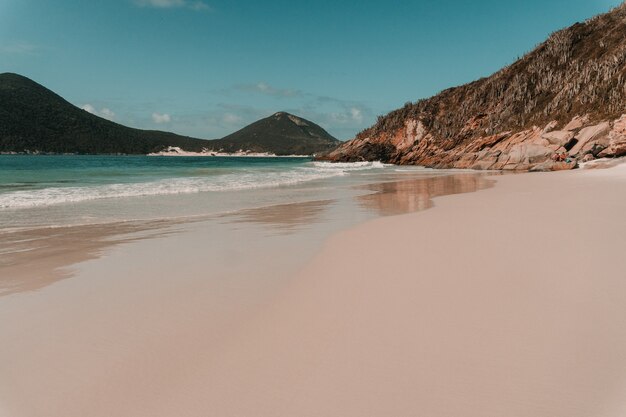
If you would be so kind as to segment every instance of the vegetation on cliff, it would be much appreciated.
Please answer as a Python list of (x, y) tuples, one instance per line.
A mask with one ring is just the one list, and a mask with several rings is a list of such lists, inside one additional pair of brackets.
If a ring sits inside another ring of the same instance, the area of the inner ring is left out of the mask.
[[(536, 126), (560, 129), (577, 116), (585, 118), (584, 126), (607, 120), (617, 120), (626, 110), (626, 3), (606, 13), (552, 34), (546, 41), (511, 65), (490, 76), (462, 86), (448, 89), (433, 97), (412, 103), (379, 118), (373, 126), (359, 133), (354, 140), (341, 147), (331, 155), (331, 159), (342, 160), (377, 157), (389, 162), (420, 163), (427, 161), (432, 165), (454, 165), (455, 158), (449, 155), (477, 140), (494, 135), (503, 135), (498, 141)], [(418, 141), (426, 138), (432, 145), (419, 148), (424, 152), (416, 152), (418, 143), (405, 143), (412, 136)], [(407, 128), (407, 123), (418, 123), (420, 132)], [(404, 140), (399, 140), (398, 135), (404, 135)]]

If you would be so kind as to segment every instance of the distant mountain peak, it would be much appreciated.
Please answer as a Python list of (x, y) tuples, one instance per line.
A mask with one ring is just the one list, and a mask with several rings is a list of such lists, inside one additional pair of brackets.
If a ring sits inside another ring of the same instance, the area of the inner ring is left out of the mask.
[(169, 148), (179, 148), (183, 151), (200, 152), (209, 151), (234, 153), (239, 151), (283, 155), (309, 155), (334, 149), (340, 142), (318, 125), (302, 118), (282, 111), (255, 122), (232, 134), (221, 139), (205, 140), (186, 137), (166, 132), (141, 130), (128, 127), (101, 118), (75, 106), (47, 88), (24, 76), (12, 73), (1, 73), (0, 78), (0, 152), (120, 154), (141, 154), (156, 153)]
[(213, 141), (213, 150), (217, 151), (234, 152), (241, 149), (257, 152), (271, 152), (280, 155), (296, 154), (301, 155), (315, 154), (333, 149), (341, 143), (320, 126), (310, 121), (300, 117), (283, 111), (279, 111), (266, 118), (257, 121), (221, 139)]

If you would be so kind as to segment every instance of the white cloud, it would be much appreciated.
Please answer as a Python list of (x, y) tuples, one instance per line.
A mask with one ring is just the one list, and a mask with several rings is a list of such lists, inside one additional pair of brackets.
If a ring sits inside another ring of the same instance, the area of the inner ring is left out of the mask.
[(271, 87), (268, 85), (262, 82), (259, 83), (255, 85), (257, 86), (255, 86), (258, 91), (265, 93), (271, 91)]
[(205, 3), (201, 1), (196, 1), (187, 4), (187, 7), (197, 11), (210, 11), (212, 10), (210, 6)]
[(109, 109), (107, 108), (102, 108), (100, 111), (100, 113), (101, 117), (102, 117), (109, 120), (113, 120), (115, 117), (115, 113)]
[(82, 108), (82, 109), (92, 114), (96, 114), (96, 109), (90, 104), (86, 104), (80, 107)]
[(171, 117), (168, 113), (161, 114), (154, 112), (152, 115), (152, 120), (157, 124), (169, 123), (171, 121)]
[(361, 122), (363, 119), (362, 111), (359, 109), (355, 107), (351, 107), (353, 108), (350, 108), (350, 112), (351, 116), (354, 121)]
[(134, 0), (134, 4), (140, 7), (147, 7), (164, 9), (181, 8), (185, 8), (197, 11), (210, 11), (211, 7), (207, 4), (202, 1), (198, 0), (192, 1), (194, 0)]
[(13, 42), (3, 43), (0, 44), (0, 53), (5, 54), (31, 54), (39, 48), (37, 46), (28, 42), (22, 41)]
[(276, 88), (264, 82), (260, 82), (256, 84), (243, 84), (234, 86), (234, 89), (245, 92), (252, 92), (275, 97), (290, 98), (301, 97), (304, 95), (301, 90), (290, 89), (286, 89)]
[(341, 111), (335, 112), (330, 113), (331, 119), (335, 122), (343, 124), (352, 123), (362, 123), (364, 118), (362, 108), (351, 106), (347, 107)]
[(115, 119), (115, 113), (111, 110), (108, 108), (102, 108), (98, 111), (93, 105), (89, 104), (84, 104), (81, 108), (86, 111), (90, 113), (111, 121)]
[(241, 117), (235, 114), (231, 113), (225, 113), (222, 118), (222, 120), (225, 124), (229, 125), (241, 123), (242, 119)]

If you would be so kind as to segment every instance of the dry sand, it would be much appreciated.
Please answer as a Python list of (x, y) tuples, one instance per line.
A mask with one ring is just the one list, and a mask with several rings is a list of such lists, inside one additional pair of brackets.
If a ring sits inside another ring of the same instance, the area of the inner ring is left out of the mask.
[[(280, 269), (271, 285), (243, 279), (220, 283), (195, 280), (193, 286), (149, 278), (179, 273), (181, 277), (207, 274), (207, 265), (189, 263), (187, 270), (164, 263), (162, 255), (179, 248), (175, 258), (183, 264), (193, 256), (203, 238), (183, 235), (133, 243), (132, 256), (122, 248), (106, 258), (88, 262), (81, 271), (92, 279), (66, 279), (35, 294), (13, 295), (0, 304), (0, 414), (13, 417), (184, 416), (252, 417), (367, 416), (474, 417), (623, 417), (626, 413), (626, 271), (622, 261), (626, 244), (626, 164), (608, 170), (498, 176), (496, 187), (475, 193), (438, 197), (432, 210), (374, 220), (334, 235), (305, 267)], [(259, 265), (266, 257), (262, 238), (256, 244)], [(231, 278), (250, 276), (251, 271), (233, 270)], [(138, 280), (126, 280), (121, 271), (133, 271)], [(145, 256), (154, 256), (154, 267), (146, 268)]]

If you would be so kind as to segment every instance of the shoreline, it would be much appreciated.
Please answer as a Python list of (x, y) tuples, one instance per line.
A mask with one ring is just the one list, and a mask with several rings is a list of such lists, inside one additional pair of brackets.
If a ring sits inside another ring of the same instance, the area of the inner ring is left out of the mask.
[[(198, 214), (163, 217), (131, 218), (123, 220), (104, 220), (86, 223), (22, 226), (0, 230), (0, 276), (11, 277), (0, 281), (0, 297), (4, 295), (45, 286), (73, 276), (73, 266), (91, 260), (97, 260), (123, 244), (168, 235), (183, 235), (195, 227), (207, 227), (216, 223), (229, 223), (234, 227), (254, 225), (265, 225), (268, 233), (281, 233), (309, 227), (320, 222), (325, 223), (326, 235), (348, 228), (368, 219), (427, 209), (432, 206), (432, 199), (442, 194), (471, 192), (492, 186), (493, 182), (487, 173), (456, 172), (438, 176), (429, 176), (387, 180), (380, 178), (370, 183), (349, 186), (341, 197), (330, 195), (320, 201), (313, 195), (301, 200), (279, 203), (259, 200), (256, 205)], [(354, 218), (348, 212), (352, 209), (340, 208), (330, 226), (329, 221), (315, 218), (337, 204), (342, 200), (350, 201), (364, 213)], [(229, 233), (229, 228), (225, 228), (222, 233)]]
[(316, 155), (280, 155), (265, 153), (231, 153), (209, 152), (193, 152), (183, 151), (180, 153), (160, 153), (162, 152), (143, 154), (124, 154), (120, 153), (112, 154), (97, 154), (75, 153), (65, 153), (35, 152), (31, 153), (25, 152), (0, 152), (0, 156), (183, 156), (220, 157), (256, 157), (279, 158), (314, 158)]
[[(0, 300), (0, 315), (20, 319), (0, 320), (0, 356), (11, 358), (0, 381), (0, 409), (12, 417), (27, 417), (44, 414), (55, 417), (126, 415), (158, 417), (176, 415), (308, 416), (461, 415), (465, 417), (550, 415), (556, 417), (618, 417), (624, 414), (626, 385), (625, 333), (626, 284), (620, 278), (619, 258), (626, 243), (626, 194), (615, 187), (626, 187), (626, 164), (610, 169), (486, 177), (498, 183), (480, 192), (438, 196), (433, 210), (410, 212), (403, 209), (424, 207), (423, 200), (406, 193), (420, 189), (408, 183), (366, 199), (381, 215), (401, 206), (406, 214), (376, 217), (339, 232), (313, 219), (334, 203), (320, 202), (299, 208), (295, 226), (307, 228), (306, 243), (290, 230), (264, 226), (284, 216), (273, 209), (247, 212), (256, 222), (249, 222), (227, 239), (215, 225), (195, 226), (178, 235), (118, 245), (104, 257), (76, 266), (80, 279), (67, 280), (42, 290)], [(228, 262), (228, 268), (217, 274), (213, 258)], [(231, 244), (235, 251), (219, 252)]]

